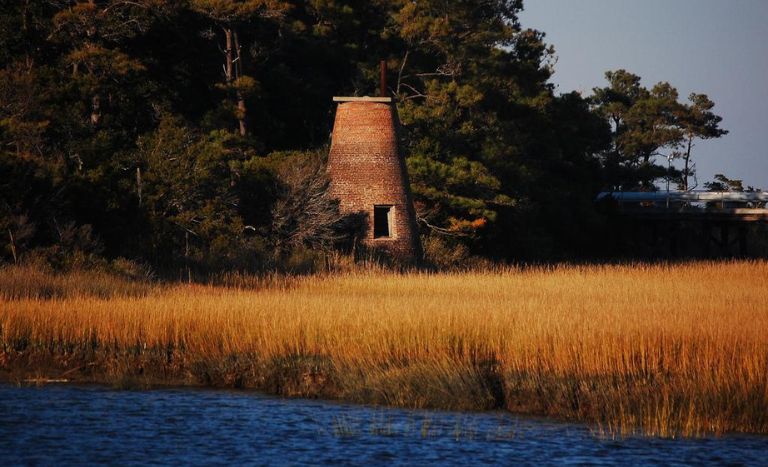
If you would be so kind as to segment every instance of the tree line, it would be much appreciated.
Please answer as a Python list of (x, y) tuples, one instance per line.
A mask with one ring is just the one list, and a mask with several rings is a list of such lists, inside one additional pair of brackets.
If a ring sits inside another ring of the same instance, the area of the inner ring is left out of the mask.
[[(556, 54), (543, 32), (524, 27), (519, 20), (523, 0), (181, 0), (2, 0), (0, 12), (0, 229), (4, 238), (0, 262), (36, 258), (58, 267), (124, 258), (153, 266), (157, 271), (242, 269), (259, 270), (337, 247), (348, 229), (325, 190), (328, 182), (322, 169), (333, 118), (332, 95), (375, 95), (379, 60), (387, 61), (389, 92), (396, 97), (420, 228), (431, 260), (459, 263), (473, 255), (498, 260), (553, 260), (605, 254), (599, 240), (607, 222), (594, 207), (594, 196), (603, 189), (650, 190), (666, 178), (683, 190), (696, 188), (694, 142), (726, 135), (707, 95), (691, 94), (685, 102), (668, 82), (644, 88), (639, 77), (623, 69), (606, 73), (606, 85), (585, 96), (575, 92), (557, 94), (551, 82)], [(683, 169), (671, 168), (667, 159), (680, 159)]]

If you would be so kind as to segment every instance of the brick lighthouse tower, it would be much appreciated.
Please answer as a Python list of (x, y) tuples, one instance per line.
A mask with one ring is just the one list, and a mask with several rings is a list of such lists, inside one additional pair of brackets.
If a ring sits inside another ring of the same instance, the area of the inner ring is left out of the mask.
[[(421, 250), (405, 161), (399, 146), (398, 131), (399, 123), (396, 109), (392, 97), (333, 97), (338, 104), (334, 124), (328, 166), (331, 194), (339, 200), (342, 213), (361, 214), (368, 220), (362, 243), (367, 247), (384, 252), (401, 262), (416, 263), (421, 256)], [(382, 91), (386, 87), (382, 79)]]

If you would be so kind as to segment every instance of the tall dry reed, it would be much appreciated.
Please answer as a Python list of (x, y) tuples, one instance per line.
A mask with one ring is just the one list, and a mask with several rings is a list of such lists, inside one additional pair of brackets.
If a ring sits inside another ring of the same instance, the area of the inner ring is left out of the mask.
[(56, 273), (43, 267), (32, 265), (6, 266), (0, 269), (0, 299), (41, 299), (91, 296), (103, 298), (109, 298), (119, 296), (146, 296), (158, 287), (147, 280), (133, 280), (99, 270), (87, 270), (77, 269), (64, 274)]
[(402, 406), (465, 409), (497, 408), (591, 422), (611, 434), (694, 435), (732, 431), (768, 433), (768, 262), (700, 262), (677, 265), (573, 266), (446, 274), (347, 273), (337, 276), (297, 278), (258, 290), (217, 286), (175, 285), (144, 296), (119, 295), (106, 299), (90, 294), (64, 294), (49, 299), (0, 291), (0, 365), (9, 377), (31, 370), (93, 381), (128, 376), (155, 381), (167, 381), (253, 387), (280, 394), (325, 397)]

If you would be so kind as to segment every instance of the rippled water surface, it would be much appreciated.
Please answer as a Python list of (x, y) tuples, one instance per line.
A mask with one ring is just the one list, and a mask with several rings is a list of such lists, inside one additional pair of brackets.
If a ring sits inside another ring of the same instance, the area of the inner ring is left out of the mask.
[(277, 399), (247, 392), (180, 389), (133, 392), (96, 387), (54, 386), (39, 388), (0, 386), (0, 465), (28, 464), (45, 465), (110, 463), (123, 465), (152, 463), (173, 464), (397, 464), (420, 465), (425, 463), (444, 464), (657, 464), (768, 465), (768, 436), (728, 436), (714, 439), (666, 440), (636, 438), (616, 441), (597, 438), (587, 427), (493, 413), (476, 414), (388, 409), (314, 401)]

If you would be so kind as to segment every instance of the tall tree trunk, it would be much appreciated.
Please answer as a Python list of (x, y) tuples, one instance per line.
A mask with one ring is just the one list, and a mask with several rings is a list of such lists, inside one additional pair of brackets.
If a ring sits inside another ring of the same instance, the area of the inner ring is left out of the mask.
[(691, 154), (692, 142), (692, 138), (693, 137), (689, 136), (687, 146), (687, 150), (684, 159), (683, 185), (684, 191), (688, 191), (689, 187), (689, 182), (688, 182), (690, 174), (689, 173), (689, 162)]
[(142, 204), (142, 179), (141, 168), (137, 166), (136, 171), (136, 182), (137, 186), (138, 204), (140, 207)]
[(98, 126), (101, 120), (102, 115), (101, 110), (101, 96), (97, 92), (92, 98), (92, 110), (90, 118), (91, 122), (94, 126)]
[[(225, 51), (225, 79), (227, 84), (230, 88), (234, 85), (236, 80), (241, 76), (241, 62), (242, 58), (237, 31), (231, 27), (223, 27), (225, 35), (226, 46)], [(235, 100), (237, 108), (237, 117), (239, 125), (239, 134), (244, 137), (247, 133), (247, 128), (246, 115), (247, 111), (245, 99), (242, 93), (239, 89), (235, 89)]]
[[(236, 91), (237, 107), (238, 111), (239, 131), (241, 136), (246, 136), (248, 131), (247, 124), (247, 111), (245, 99), (241, 89), (237, 88)], [(236, 80), (242, 76), (242, 59), (241, 50), (238, 37), (238, 33), (234, 29), (233, 34), (234, 46), (236, 55), (235, 74)]]
[(233, 66), (233, 33), (232, 29), (227, 27), (223, 27), (223, 32), (224, 30), (226, 44), (224, 53), (225, 55), (225, 80), (228, 85), (230, 85), (234, 79)]
[(10, 247), (14, 262), (14, 264), (17, 264), (18, 262), (16, 247), (15, 240), (12, 232), (10, 228), (9, 227), (8, 231), (10, 242)]

